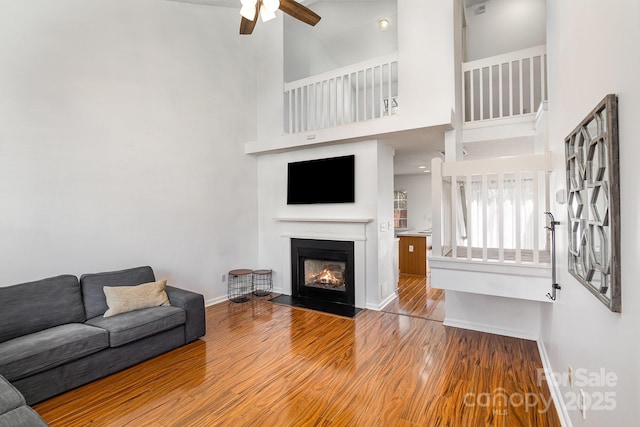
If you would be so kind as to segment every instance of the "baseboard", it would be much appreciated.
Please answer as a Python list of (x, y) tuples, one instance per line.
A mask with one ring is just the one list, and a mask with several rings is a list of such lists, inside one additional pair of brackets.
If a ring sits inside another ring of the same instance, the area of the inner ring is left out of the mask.
[(372, 304), (366, 304), (365, 308), (371, 310), (376, 311), (380, 311), (382, 310), (397, 297), (396, 293), (395, 292), (390, 295), (378, 305)]
[(211, 306), (225, 301), (229, 298), (225, 295), (226, 296), (222, 296), (210, 299), (205, 301), (205, 307)]
[(557, 412), (558, 417), (563, 427), (573, 427), (558, 383), (550, 362), (543, 340), (538, 338), (537, 342), (538, 348), (542, 363), (547, 384)]
[(481, 324), (467, 321), (447, 318), (446, 317), (442, 325), (453, 327), (489, 333), (534, 341), (538, 341), (538, 336), (529, 332), (513, 329), (496, 327), (492, 325)]

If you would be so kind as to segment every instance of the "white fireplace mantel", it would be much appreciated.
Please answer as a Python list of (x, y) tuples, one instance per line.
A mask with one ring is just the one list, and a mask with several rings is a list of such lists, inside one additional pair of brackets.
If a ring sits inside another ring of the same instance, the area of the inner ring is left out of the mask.
[(354, 241), (354, 265), (355, 287), (355, 306), (359, 308), (366, 308), (366, 259), (367, 229), (374, 220), (370, 218), (314, 218), (310, 217), (292, 218), (278, 217), (273, 219), (283, 224), (280, 231), (281, 241), (281, 253), (283, 281), (282, 294), (291, 295), (291, 238)]
[(308, 218), (310, 217), (298, 218), (278, 217), (273, 220), (284, 222), (308, 222), (343, 223), (361, 223), (365, 224), (368, 223), (373, 222), (373, 218)]

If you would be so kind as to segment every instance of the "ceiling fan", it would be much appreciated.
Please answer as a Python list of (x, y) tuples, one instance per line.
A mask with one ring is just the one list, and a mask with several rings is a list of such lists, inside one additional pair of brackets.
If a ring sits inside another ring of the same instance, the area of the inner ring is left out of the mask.
[(248, 35), (252, 33), (257, 22), (259, 14), (263, 22), (265, 22), (275, 18), (275, 12), (279, 9), (292, 17), (310, 25), (314, 26), (320, 21), (321, 17), (311, 10), (294, 0), (241, 0), (242, 6), (240, 13), (242, 16), (240, 27), (240, 34), (244, 35)]

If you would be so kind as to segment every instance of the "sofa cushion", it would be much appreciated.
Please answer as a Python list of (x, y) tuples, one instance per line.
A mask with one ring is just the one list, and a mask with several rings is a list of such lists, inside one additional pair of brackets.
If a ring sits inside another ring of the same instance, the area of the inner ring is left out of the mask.
[(133, 286), (156, 281), (152, 268), (147, 266), (123, 270), (99, 273), (83, 274), (80, 278), (80, 282), (87, 320), (104, 314), (108, 308), (105, 295), (103, 289), (104, 286)]
[(70, 323), (13, 339), (0, 344), (0, 373), (10, 381), (14, 381), (86, 356), (108, 347), (108, 332), (102, 329), (81, 323)]
[(99, 327), (109, 331), (109, 345), (112, 347), (117, 347), (177, 326), (184, 324), (186, 320), (186, 312), (182, 308), (167, 306), (162, 306), (138, 310), (125, 313), (110, 317), (98, 316), (86, 321), (87, 324)]
[(161, 306), (169, 306), (170, 304), (168, 297), (165, 290), (167, 280), (156, 281), (135, 286), (118, 286), (112, 287), (108, 286), (102, 287), (106, 297), (108, 308), (103, 317), (110, 317), (118, 314), (146, 308)]
[(26, 404), (25, 400), (21, 393), (10, 383), (4, 378), (5, 377), (0, 376), (0, 414), (2, 414), (10, 411)]
[(31, 407), (25, 406), (20, 407), (0, 415), (0, 427), (45, 427), (49, 426)]
[(76, 322), (81, 323), (85, 321), (85, 315), (80, 287), (77, 278), (72, 275), (62, 275), (36, 281), (5, 287), (0, 287), (0, 343), (25, 335), (68, 323)]

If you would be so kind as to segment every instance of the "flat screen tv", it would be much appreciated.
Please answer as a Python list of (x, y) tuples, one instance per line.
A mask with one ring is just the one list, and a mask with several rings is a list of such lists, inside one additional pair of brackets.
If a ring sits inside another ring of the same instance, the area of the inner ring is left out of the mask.
[(355, 155), (288, 163), (287, 205), (303, 204), (340, 203), (355, 203)]

